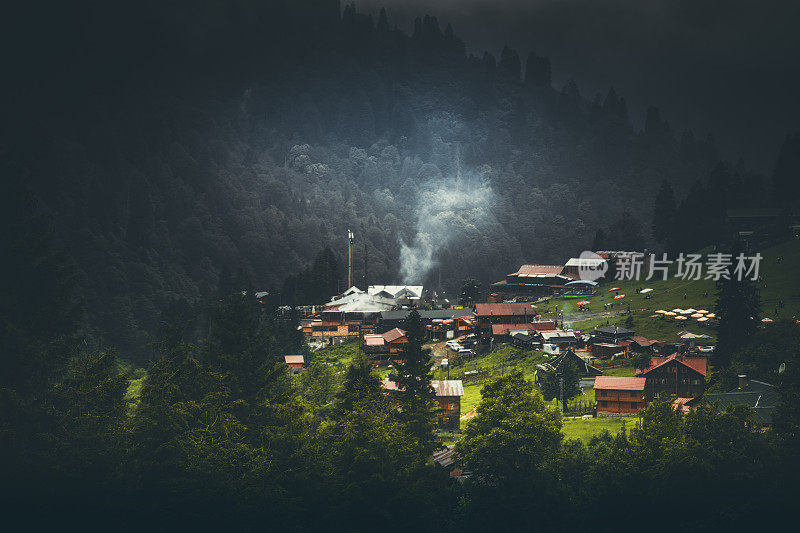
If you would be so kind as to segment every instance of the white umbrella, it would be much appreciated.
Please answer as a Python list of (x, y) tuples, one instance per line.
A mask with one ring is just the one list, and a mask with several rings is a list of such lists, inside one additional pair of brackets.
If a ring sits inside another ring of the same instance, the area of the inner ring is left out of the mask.
[(694, 313), (691, 315), (689, 315), (693, 318), (702, 318), (703, 316), (703, 314), (699, 313)]

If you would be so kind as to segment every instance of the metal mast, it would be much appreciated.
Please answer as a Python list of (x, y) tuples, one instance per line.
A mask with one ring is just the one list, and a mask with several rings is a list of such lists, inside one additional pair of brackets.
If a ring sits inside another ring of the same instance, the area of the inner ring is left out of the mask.
[(352, 285), (353, 264), (352, 257), (352, 250), (354, 239), (354, 234), (348, 228), (348, 281), (347, 288), (349, 289)]

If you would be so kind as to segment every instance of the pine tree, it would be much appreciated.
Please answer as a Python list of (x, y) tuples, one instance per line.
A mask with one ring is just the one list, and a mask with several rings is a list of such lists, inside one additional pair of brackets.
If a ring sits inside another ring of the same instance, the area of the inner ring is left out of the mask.
[(397, 397), (400, 409), (399, 418), (410, 435), (418, 442), (423, 454), (432, 452), (435, 440), (434, 432), (436, 420), (435, 404), (435, 392), (430, 384), (433, 376), (430, 350), (422, 348), (425, 338), (425, 329), (417, 310), (412, 310), (406, 319), (403, 328), (406, 332), (408, 342), (401, 356), (403, 360), (395, 364), (395, 370), (390, 379), (397, 384)]
[(663, 180), (655, 199), (652, 226), (652, 232), (656, 241), (663, 243), (671, 242), (671, 234), (674, 230), (674, 226), (676, 213), (676, 205), (674, 193), (670, 183), (667, 179)]
[(506, 46), (505, 45), (501, 52), (499, 66), (503, 75), (509, 79), (519, 80), (521, 76), (521, 68), (520, 59), (517, 51)]
[(786, 205), (794, 201), (800, 194), (800, 132), (788, 135), (781, 147), (778, 158), (776, 162), (772, 177), (773, 195), (774, 199), (781, 205)]
[(758, 290), (754, 282), (746, 278), (739, 280), (734, 271), (736, 259), (742, 248), (739, 242), (733, 246), (732, 263), (728, 270), (728, 279), (721, 278), (717, 284), (716, 312), (719, 318), (718, 339), (712, 361), (717, 368), (722, 369), (730, 365), (734, 353), (746, 346), (757, 330), (760, 308), (760, 300)]
[(551, 65), (548, 57), (539, 56), (533, 51), (528, 54), (526, 61), (525, 78), (525, 82), (534, 86), (541, 87), (546, 87), (551, 85)]

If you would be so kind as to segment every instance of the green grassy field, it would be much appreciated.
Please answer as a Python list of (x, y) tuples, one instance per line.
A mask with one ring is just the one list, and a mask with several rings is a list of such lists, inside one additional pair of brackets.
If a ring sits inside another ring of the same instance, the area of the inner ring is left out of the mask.
[(638, 421), (637, 417), (610, 417), (608, 418), (574, 419), (566, 419), (563, 421), (562, 432), (566, 438), (578, 439), (586, 443), (595, 435), (600, 433), (604, 430), (608, 430), (612, 435), (618, 433), (624, 423), (628, 429), (633, 428)]
[[(694, 320), (679, 321), (650, 317), (656, 309), (671, 310), (675, 308), (690, 308), (714, 311), (716, 296), (715, 281), (708, 279), (689, 281), (674, 277), (674, 267), (667, 280), (635, 281), (612, 281), (604, 283), (597, 294), (586, 298), (590, 301), (589, 312), (603, 312), (603, 304), (615, 303), (613, 310), (626, 310), (630, 305), (634, 331), (649, 338), (664, 341), (678, 341), (677, 332), (684, 330), (712, 336), (705, 342), (713, 343), (716, 336), (715, 328), (702, 325)], [(760, 265), (760, 273), (763, 280), (759, 287), (762, 305), (762, 316), (775, 319), (800, 316), (800, 287), (797, 283), (797, 272), (800, 267), (800, 241), (795, 240), (761, 251), (763, 258)], [(576, 299), (558, 298), (538, 305), (544, 318), (553, 317), (558, 312), (564, 312), (564, 323), (570, 323), (574, 329), (589, 330), (597, 326), (606, 324), (624, 326), (628, 316), (605, 317), (571, 322), (570, 317), (579, 313)], [(649, 300), (636, 289), (652, 288)], [(618, 293), (626, 295), (624, 299), (613, 301), (613, 296)], [(608, 292), (610, 287), (620, 287), (620, 291)], [(777, 305), (779, 300), (783, 300), (785, 306), (779, 309)]]

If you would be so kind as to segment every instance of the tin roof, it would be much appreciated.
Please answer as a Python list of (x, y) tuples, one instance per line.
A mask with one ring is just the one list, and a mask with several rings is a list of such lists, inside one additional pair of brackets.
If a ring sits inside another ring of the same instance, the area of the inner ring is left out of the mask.
[(534, 332), (555, 330), (556, 328), (554, 321), (545, 321), (543, 322), (538, 322), (518, 324), (492, 324), (492, 335), (504, 335), (510, 332)]
[(522, 265), (517, 272), (509, 275), (523, 276), (521, 277), (530, 276), (550, 276), (559, 274), (563, 271), (563, 266), (547, 265)]
[(594, 384), (594, 389), (621, 390), (644, 390), (646, 381), (646, 378), (636, 377), (601, 376), (596, 376)]
[(442, 397), (463, 396), (464, 394), (462, 380), (433, 380), (430, 385), (435, 389), (437, 397)]
[(480, 303), (476, 304), (476, 309), (475, 314), (479, 316), (509, 316), (528, 315), (533, 316), (537, 314), (535, 308), (529, 303), (519, 302), (521, 303)]
[(399, 328), (395, 328), (382, 334), (383, 339), (387, 342), (392, 342), (406, 335), (405, 331)]

